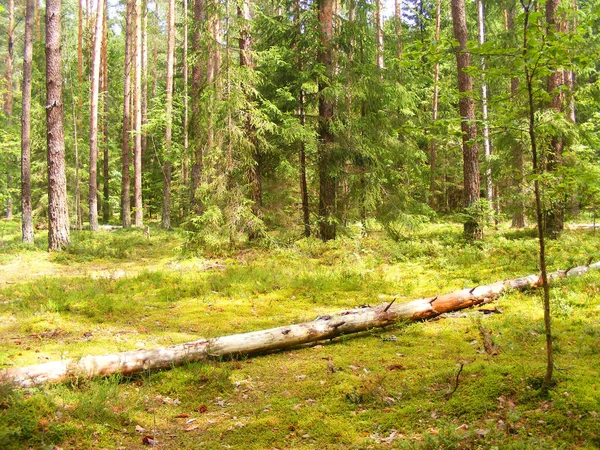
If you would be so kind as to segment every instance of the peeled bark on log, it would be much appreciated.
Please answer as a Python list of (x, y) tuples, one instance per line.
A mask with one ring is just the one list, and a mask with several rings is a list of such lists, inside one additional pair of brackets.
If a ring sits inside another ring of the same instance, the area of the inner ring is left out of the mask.
[[(285, 349), (380, 327), (385, 327), (401, 321), (414, 321), (432, 318), (441, 314), (476, 306), (493, 301), (506, 291), (514, 289), (519, 290), (539, 286), (541, 282), (541, 275), (530, 275), (525, 277), (504, 281), (433, 297), (419, 299), (401, 304), (388, 302), (372, 307), (352, 309), (318, 317), (313, 321), (246, 333), (199, 340), (167, 347), (145, 350), (136, 350), (99, 356), (85, 356), (79, 359), (71, 359), (5, 370), (0, 373), (0, 381), (13, 383), (21, 387), (29, 387), (46, 382), (59, 382), (71, 378), (89, 378), (114, 374), (132, 374), (153, 369), (165, 369), (191, 362), (214, 358), (258, 354)], [(549, 273), (549, 280), (581, 275), (592, 269), (600, 269), (600, 262), (585, 266)]]

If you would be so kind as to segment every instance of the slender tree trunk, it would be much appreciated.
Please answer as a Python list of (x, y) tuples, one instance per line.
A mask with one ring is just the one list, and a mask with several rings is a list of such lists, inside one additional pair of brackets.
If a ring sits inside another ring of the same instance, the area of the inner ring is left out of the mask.
[[(147, 123), (148, 97), (148, 18), (147, 1), (143, 0), (142, 5), (143, 16), (142, 23), (142, 44), (141, 48), (142, 56), (141, 89), (141, 129), (145, 130)], [(144, 169), (144, 164), (147, 160), (147, 147), (148, 137), (146, 131), (142, 131), (141, 138), (141, 145), (142, 173)], [(155, 2), (157, 10), (157, 23), (158, 21), (158, 2)], [(156, 58), (154, 64), (156, 68)]]
[(130, 130), (131, 116), (130, 101), (131, 89), (131, 70), (133, 61), (132, 48), (131, 44), (133, 31), (134, 0), (127, 0), (126, 9), (126, 28), (125, 53), (124, 76), (123, 128), (122, 135), (122, 178), (121, 201), (121, 218), (123, 228), (131, 228), (130, 184)]
[(205, 14), (205, 0), (195, 0), (194, 7), (194, 30), (192, 46), (195, 53), (196, 57), (192, 71), (192, 112), (193, 126), (191, 130), (192, 135), (193, 151), (193, 158), (190, 182), (190, 207), (195, 213), (199, 213), (201, 209), (201, 204), (196, 196), (196, 192), (201, 182), (203, 167), (203, 148), (199, 124), (201, 113), (201, 105), (202, 87), (204, 75), (200, 52), (202, 44), (201, 24), (204, 22)]
[[(246, 111), (246, 116), (245, 127), (246, 135), (251, 147), (251, 156), (252, 160), (248, 169), (248, 176), (250, 187), (250, 198), (253, 202), (252, 207), (252, 212), (255, 217), (262, 219), (262, 201), (261, 156), (257, 144), (254, 127), (251, 120), (250, 111)], [(240, 61), (240, 66), (246, 68), (250, 72), (254, 71), (253, 50), (252, 40), (250, 28), (252, 17), (251, 5), (250, 0), (243, 0), (241, 7), (238, 8), (238, 17), (242, 23), (239, 41)], [(252, 95), (253, 86), (251, 84), (246, 93), (249, 102), (252, 102)], [(252, 229), (249, 235), (250, 241), (258, 236)]]
[[(491, 148), (489, 135), (488, 112), (488, 92), (485, 71), (486, 69), (485, 58), (481, 56), (482, 83), (481, 87), (482, 93), (482, 110), (483, 132), (483, 140), (485, 164), (486, 197), (491, 209), (493, 206), (493, 187), (491, 161)], [(478, 31), (479, 45), (483, 46), (485, 42), (485, 14), (483, 0), (477, 0), (478, 22)]]
[[(512, 206), (513, 211), (512, 218), (512, 227), (519, 229), (526, 227), (525, 192), (525, 179), (526, 173), (523, 152), (523, 144), (516, 138), (511, 147), (512, 153), (512, 168), (515, 174), (514, 189), (515, 187), (515, 199)], [(511, 4), (506, 11), (506, 28), (512, 35), (515, 31), (515, 6)], [(510, 83), (511, 102), (515, 102), (518, 94), (519, 82), (519, 77), (512, 77)]]
[(323, 92), (332, 84), (333, 66), (332, 56), (333, 36), (333, 0), (318, 0), (320, 35), (321, 45), (318, 52), (318, 62), (325, 66), (326, 76), (319, 79), (319, 119), (318, 132), (320, 141), (318, 151), (319, 195), (319, 226), (320, 236), (323, 241), (335, 239), (336, 235), (336, 220), (335, 215), (336, 207), (336, 181), (333, 173), (335, 169), (335, 160), (333, 154), (334, 137), (331, 127), (333, 116), (333, 101)]
[(34, 244), (34, 233), (32, 215), (31, 190), (31, 145), (30, 136), (31, 124), (32, 68), (33, 36), (34, 24), (35, 0), (26, 0), (26, 8), (23, 67), (22, 104), (21, 137), (21, 195), (22, 217), (22, 242), (25, 244)]
[(69, 228), (69, 219), (67, 205), (67, 194), (65, 168), (65, 157), (63, 119), (62, 86), (61, 41), (61, 0), (46, 0), (46, 91), (47, 95), (46, 106), (47, 135), (48, 177), (48, 197), (49, 231), (48, 236), (49, 250), (59, 250), (70, 243)]
[(139, 228), (143, 227), (142, 179), (142, 113), (141, 108), (142, 86), (142, 0), (135, 0), (135, 41), (134, 45), (135, 61), (134, 111), (134, 226)]
[(108, 7), (108, 1), (104, 1), (104, 10), (102, 32), (102, 71), (101, 69), (103, 84), (103, 109), (104, 109), (102, 125), (103, 133), (103, 200), (102, 204), (103, 218), (103, 223), (108, 223), (111, 215), (110, 211), (109, 194), (109, 130), (108, 125), (109, 103), (110, 96), (109, 94), (108, 71), (108, 35), (107, 31)]
[[(397, 58), (400, 63), (402, 61), (403, 51), (402, 28), (402, 4), (401, 0), (394, 0), (394, 13), (396, 41), (396, 46)], [(436, 24), (438, 23), (437, 17)], [(439, 17), (439, 15), (435, 16)], [(437, 30), (437, 24), (436, 27)]]
[(381, 72), (384, 68), (384, 44), (383, 23), (382, 4), (382, 0), (375, 0), (375, 16), (374, 18), (376, 34), (377, 49), (376, 56), (376, 63), (377, 67)]
[[(532, 154), (533, 166), (533, 170), (536, 176), (534, 183), (537, 222), (538, 228), (539, 252), (539, 256), (541, 275), (541, 280), (544, 294), (543, 298), (547, 364), (545, 377), (542, 387), (542, 392), (546, 394), (551, 386), (553, 373), (553, 352), (549, 287), (549, 278), (547, 272), (545, 249), (545, 240), (543, 224), (543, 208), (541, 199), (540, 178), (543, 174), (544, 170), (538, 159), (538, 153), (535, 128), (535, 107), (533, 91), (534, 87), (533, 82), (533, 77), (527, 62), (528, 39), (530, 6), (524, 6), (525, 12), (523, 31), (523, 57), (525, 61), (525, 73), (527, 85), (528, 101), (528, 129)], [(550, 3), (555, 0), (549, 0)]]
[[(545, 213), (545, 231), (548, 238), (557, 239), (564, 227), (564, 218), (565, 202), (563, 198), (553, 198), (549, 200), (551, 204)], [(550, 108), (559, 114), (563, 109), (563, 99), (564, 95), (559, 88), (564, 84), (563, 69), (557, 69), (548, 77), (547, 88), (547, 92), (551, 97)], [(550, 172), (555, 172), (562, 164), (562, 158), (564, 143), (562, 137), (558, 136), (552, 136), (551, 145), (546, 160), (546, 170)], [(548, 29), (547, 33), (562, 32), (561, 20), (556, 17), (559, 5), (559, 0), (548, 0), (546, 3), (546, 21)]]
[[(468, 208), (479, 200), (479, 190), (480, 186), (477, 138), (477, 128), (475, 120), (474, 100), (472, 94), (472, 77), (465, 71), (470, 65), (470, 54), (467, 49), (467, 42), (468, 38), (464, 0), (451, 0), (451, 6), (454, 32), (455, 38), (459, 44), (456, 48), (456, 54), (458, 74), (458, 86), (460, 94), (459, 107), (461, 119), (463, 158), (463, 168), (464, 188), (463, 197), (464, 207)], [(482, 239), (483, 231), (476, 218), (471, 215), (464, 225), (464, 234), (467, 239)]]
[(163, 167), (163, 207), (161, 225), (162, 228), (167, 230), (171, 228), (171, 174), (172, 166), (171, 162), (172, 156), (172, 125), (173, 103), (173, 84), (174, 62), (175, 40), (175, 0), (169, 0), (168, 4), (167, 25), (167, 31), (168, 37), (167, 41), (166, 94), (166, 118), (165, 141), (165, 159)]
[[(7, 116), (9, 126), (12, 122), (13, 104), (13, 72), (14, 50), (14, 0), (9, 0), (8, 5), (8, 30), (7, 28), (8, 40), (6, 62), (6, 89), (4, 105), (4, 111)], [(13, 216), (12, 185), (12, 179), (11, 168), (13, 165), (13, 159), (10, 152), (8, 156), (7, 173), (6, 171), (7, 183), (6, 212), (6, 218), (10, 220)]]
[[(189, 141), (188, 130), (189, 112), (188, 89), (188, 0), (183, 0), (183, 62), (182, 60), (183, 92), (184, 113), (183, 122), (183, 144), (182, 171), (183, 183), (184, 187), (188, 187), (189, 183)], [(184, 216), (187, 216), (187, 209), (184, 205)]]
[(104, 0), (97, 0), (96, 21), (91, 77), (90, 129), (90, 142), (89, 191), (89, 226), (91, 231), (98, 231), (97, 178), (98, 136), (98, 109), (101, 59), (102, 35), (102, 30), (104, 10)]
[(439, 44), (441, 28), (441, 0), (436, 0), (435, 37), (435, 58), (433, 86), (434, 89), (433, 94), (432, 115), (433, 133), (430, 144), (430, 172), (429, 195), (429, 204), (432, 209), (436, 208), (437, 182), (437, 142), (436, 123), (438, 119), (439, 97), (439, 73), (440, 65), (438, 60), (439, 50)]

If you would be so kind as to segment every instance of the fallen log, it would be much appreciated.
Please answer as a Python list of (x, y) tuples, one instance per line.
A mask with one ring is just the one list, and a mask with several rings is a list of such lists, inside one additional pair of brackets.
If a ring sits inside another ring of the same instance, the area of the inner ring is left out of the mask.
[[(520, 290), (541, 285), (541, 275), (531, 275), (524, 277), (485, 285), (428, 298), (424, 298), (400, 304), (391, 301), (372, 307), (358, 308), (320, 316), (313, 321), (246, 333), (199, 340), (167, 347), (130, 351), (98, 356), (85, 356), (79, 359), (68, 359), (0, 371), (0, 381), (13, 383), (23, 388), (46, 382), (57, 382), (77, 378), (90, 378), (118, 373), (132, 374), (148, 370), (169, 368), (191, 362), (221, 357), (249, 355), (279, 350), (390, 325), (400, 321), (414, 321), (432, 318), (441, 314), (491, 302), (504, 292), (513, 289)], [(585, 266), (549, 273), (549, 280), (584, 274), (590, 270), (600, 268), (600, 262)]]

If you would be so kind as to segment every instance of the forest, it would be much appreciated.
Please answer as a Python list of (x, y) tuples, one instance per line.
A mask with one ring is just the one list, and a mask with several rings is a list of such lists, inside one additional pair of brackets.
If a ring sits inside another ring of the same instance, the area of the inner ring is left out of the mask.
[(595, 0), (39, 0), (0, 0), (0, 416), (0, 448), (432, 448), (597, 448), (600, 444), (600, 371), (600, 270), (600, 236), (595, 227), (600, 194), (600, 4)]

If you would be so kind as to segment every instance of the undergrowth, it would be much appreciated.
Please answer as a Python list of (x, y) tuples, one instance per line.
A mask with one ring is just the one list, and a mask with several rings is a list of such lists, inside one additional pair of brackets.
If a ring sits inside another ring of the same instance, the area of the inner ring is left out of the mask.
[[(61, 384), (22, 389), (0, 384), (0, 449), (59, 448), (68, 449), (147, 448), (148, 437), (156, 439), (158, 448), (320, 449), (413, 448), (599, 448), (600, 444), (600, 365), (600, 273), (560, 281), (552, 287), (557, 382), (546, 399), (537, 390), (544, 368), (544, 339), (540, 293), (535, 290), (508, 293), (482, 310), (464, 310), (433, 321), (398, 325), (303, 348), (251, 358), (203, 361), (163, 371), (95, 379), (73, 379)], [(72, 357), (170, 345), (207, 337), (250, 331), (313, 319), (319, 314), (390, 300), (409, 300), (537, 272), (536, 240), (533, 231), (492, 230), (482, 243), (468, 244), (461, 238), (459, 225), (433, 224), (399, 234), (394, 242), (377, 231), (366, 238), (346, 237), (326, 244), (314, 239), (237, 248), (182, 253), (182, 235), (152, 228), (149, 237), (137, 230), (73, 234), (73, 244), (62, 254), (47, 254), (42, 246), (29, 249), (19, 246), (16, 222), (4, 222), (6, 232), (0, 244), (0, 368), (9, 368)], [(600, 232), (570, 231), (549, 245), (549, 266), (554, 270), (600, 260)], [(489, 330), (500, 354), (488, 355), (483, 346), (480, 326)]]

